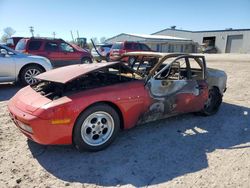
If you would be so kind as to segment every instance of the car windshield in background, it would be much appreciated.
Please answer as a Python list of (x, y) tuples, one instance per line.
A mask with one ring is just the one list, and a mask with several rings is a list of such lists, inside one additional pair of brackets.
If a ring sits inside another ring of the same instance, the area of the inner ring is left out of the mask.
[(113, 43), (112, 49), (121, 49), (122, 43), (115, 43), (114, 45)]
[(16, 50), (25, 50), (25, 48), (27, 41), (25, 39), (21, 39), (17, 44), (17, 45), (15, 49)]

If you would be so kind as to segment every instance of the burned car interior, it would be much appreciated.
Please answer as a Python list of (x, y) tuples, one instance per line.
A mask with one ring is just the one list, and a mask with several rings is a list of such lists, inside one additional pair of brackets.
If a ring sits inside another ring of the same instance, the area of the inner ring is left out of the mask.
[(103, 68), (99, 70), (85, 74), (75, 79), (64, 84), (65, 83), (51, 82), (52, 81), (41, 80), (37, 83), (31, 86), (35, 91), (40, 93), (42, 95), (52, 100), (55, 100), (61, 97), (70, 95), (75, 93), (81, 91), (88, 89), (92, 89), (105, 86), (112, 85), (119, 83), (128, 82), (133, 80), (142, 79), (134, 70), (128, 67), (123, 64), (118, 64)]
[(188, 55), (184, 55), (179, 57), (175, 59), (170, 63), (166, 65), (164, 62), (156, 72), (156, 73), (154, 77), (156, 79), (163, 80), (167, 79), (172, 80), (188, 80), (192, 79), (197, 80), (201, 80), (205, 78), (204, 66), (205, 64), (202, 57), (196, 57)]
[[(80, 91), (88, 89), (92, 89), (136, 80), (145, 80), (145, 85), (151, 77), (157, 80), (188, 80), (193, 79), (195, 80), (204, 79), (205, 75), (204, 68), (205, 65), (203, 56), (195, 56), (184, 54), (174, 54), (166, 55), (155, 53), (142, 53), (143, 55), (142, 60), (131, 67), (126, 65), (122, 62), (118, 64), (112, 65), (90, 72), (70, 81), (66, 83), (60, 83), (51, 81), (41, 80), (35, 84), (31, 86), (35, 91), (48, 98), (52, 100), (55, 100), (64, 96), (68, 96)], [(151, 57), (152, 61), (144, 61), (144, 57)], [(131, 53), (127, 53), (128, 56), (137, 54)]]
[[(167, 79), (172, 80), (183, 80), (181, 79), (187, 80), (191, 79), (200, 80), (205, 78), (205, 60), (203, 56), (194, 55), (186, 54), (169, 54), (161, 57), (157, 56), (160, 53), (143, 53), (141, 54), (146, 55), (141, 58), (142, 59), (140, 62), (133, 64), (131, 68), (133, 68), (137, 74), (141, 75), (142, 77), (146, 77), (151, 76), (159, 80), (163, 80)], [(151, 56), (152, 54), (151, 61), (144, 61), (145, 57)], [(137, 55), (137, 53), (129, 53), (125, 55)]]

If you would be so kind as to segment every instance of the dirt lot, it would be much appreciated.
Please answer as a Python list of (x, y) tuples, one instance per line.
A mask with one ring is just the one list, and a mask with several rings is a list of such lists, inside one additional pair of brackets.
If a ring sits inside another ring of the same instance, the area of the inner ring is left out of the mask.
[(207, 58), (208, 66), (225, 70), (228, 75), (228, 89), (224, 97), (224, 101), (219, 112), (215, 115), (210, 117), (201, 117), (190, 114), (172, 118), (141, 126), (128, 131), (123, 131), (115, 142), (106, 150), (95, 153), (80, 153), (71, 146), (42, 146), (27, 140), (18, 130), (8, 117), (7, 102), (19, 88), (10, 84), (0, 84), (0, 91), (0, 177), (0, 187), (65, 187), (69, 186), (76, 187), (120, 186), (129, 187), (227, 187), (250, 187), (250, 70), (250, 55), (209, 55)]

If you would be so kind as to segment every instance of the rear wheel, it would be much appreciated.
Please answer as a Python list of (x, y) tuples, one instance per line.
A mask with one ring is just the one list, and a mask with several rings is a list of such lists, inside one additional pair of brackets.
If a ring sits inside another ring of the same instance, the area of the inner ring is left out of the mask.
[(85, 57), (81, 59), (81, 63), (84, 64), (91, 64), (92, 62), (91, 58), (87, 57)]
[(213, 88), (209, 90), (209, 94), (207, 102), (205, 104), (204, 108), (201, 112), (201, 114), (207, 116), (215, 114), (219, 109), (220, 106), (222, 102), (222, 96), (219, 90), (220, 89), (214, 88)]
[(117, 135), (119, 131), (120, 127), (120, 121), (118, 113), (110, 106), (106, 104), (99, 104), (93, 106), (89, 108), (81, 114), (77, 121), (75, 125), (73, 136), (73, 140), (76, 147), (81, 151), (85, 150), (92, 151), (98, 151), (103, 149), (110, 145)]
[(20, 76), (20, 77), (22, 85), (30, 85), (35, 83), (39, 80), (35, 79), (35, 76), (39, 75), (41, 73), (45, 71), (40, 67), (36, 65), (31, 65), (26, 67), (21, 71)]

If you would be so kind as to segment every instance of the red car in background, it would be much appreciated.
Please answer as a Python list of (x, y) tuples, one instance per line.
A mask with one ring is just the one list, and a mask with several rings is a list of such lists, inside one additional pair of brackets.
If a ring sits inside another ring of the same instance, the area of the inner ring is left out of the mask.
[[(118, 42), (114, 43), (110, 51), (110, 55), (109, 57), (111, 61), (113, 61), (117, 60), (124, 54), (130, 52), (140, 52), (138, 51), (147, 52), (153, 52), (146, 44), (137, 42), (123, 41), (125, 42)], [(141, 59), (141, 57), (131, 56), (132, 57), (127, 57), (122, 60), (125, 61), (129, 63), (129, 65), (133, 66), (133, 64)]]
[(54, 67), (60, 67), (75, 64), (87, 63), (86, 64), (92, 63), (92, 57), (90, 53), (88, 51), (81, 48), (75, 45), (70, 44), (65, 41), (61, 39), (40, 38), (36, 38), (33, 37), (29, 38), (24, 38), (20, 40), (19, 41), (16, 46), (15, 50), (23, 53), (27, 53), (36, 55), (43, 56), (49, 59)]

